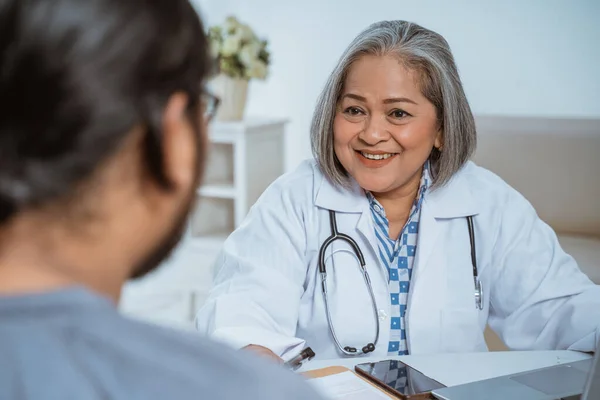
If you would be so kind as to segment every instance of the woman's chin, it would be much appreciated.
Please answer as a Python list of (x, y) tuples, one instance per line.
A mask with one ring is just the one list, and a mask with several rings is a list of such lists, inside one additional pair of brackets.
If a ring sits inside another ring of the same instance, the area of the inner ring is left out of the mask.
[(393, 186), (391, 182), (378, 182), (371, 179), (363, 179), (359, 180), (357, 179), (359, 186), (364, 190), (368, 192), (377, 193), (385, 193), (391, 190)]

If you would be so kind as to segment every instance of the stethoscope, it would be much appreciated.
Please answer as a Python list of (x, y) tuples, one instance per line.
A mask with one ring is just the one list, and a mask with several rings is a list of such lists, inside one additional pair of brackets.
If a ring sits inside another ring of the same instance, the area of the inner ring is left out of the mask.
[[(369, 275), (366, 269), (366, 265), (363, 254), (358, 245), (351, 237), (338, 231), (337, 226), (335, 211), (329, 210), (331, 234), (322, 244), (319, 251), (319, 270), (321, 277), (321, 285), (326, 311), (328, 325), (334, 341), (339, 350), (344, 354), (348, 356), (356, 356), (369, 353), (374, 351), (378, 341), (380, 328), (375, 298)], [(325, 253), (327, 249), (335, 240), (341, 240), (347, 242), (352, 249), (359, 262), (361, 271), (372, 302), (373, 313), (376, 325), (375, 340), (364, 346), (359, 350), (354, 347), (341, 345), (336, 335), (332, 320), (328, 302), (327, 283), (327, 274), (325, 264)], [(483, 288), (478, 275), (476, 256), (476, 250), (473, 223), (473, 216), (466, 216), (469, 233), (475, 292), (475, 298), (476, 306), (479, 310), (483, 310)]]

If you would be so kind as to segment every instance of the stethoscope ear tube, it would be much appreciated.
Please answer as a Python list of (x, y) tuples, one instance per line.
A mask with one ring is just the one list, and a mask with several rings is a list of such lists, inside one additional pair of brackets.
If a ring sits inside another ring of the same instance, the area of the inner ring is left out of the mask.
[(478, 274), (477, 262), (476, 257), (476, 248), (474, 231), (473, 220), (473, 216), (466, 216), (468, 228), (470, 241), (471, 256), (473, 272), (475, 293), (475, 298), (476, 306), (479, 310), (483, 310), (483, 288), (480, 280)]
[(473, 222), (473, 216), (466, 216), (470, 241), (471, 257), (473, 272), (473, 276), (477, 278), (478, 274), (476, 256), (475, 242)]
[[(370, 279), (366, 267), (364, 257), (358, 245), (350, 236), (338, 232), (335, 214), (334, 210), (329, 210), (331, 234), (323, 243), (319, 251), (319, 272), (321, 276), (321, 286), (325, 305), (328, 324), (334, 341), (339, 350), (344, 354), (348, 356), (356, 356), (369, 353), (374, 351), (378, 341), (380, 328), (375, 298)], [(337, 239), (342, 240), (348, 243), (352, 248), (359, 261), (364, 280), (369, 292), (371, 298), (376, 327), (376, 332), (374, 341), (362, 347), (360, 351), (356, 347), (347, 346), (343, 347), (340, 343), (335, 332), (331, 315), (328, 298), (327, 287), (327, 276), (325, 262), (325, 255), (326, 249)]]

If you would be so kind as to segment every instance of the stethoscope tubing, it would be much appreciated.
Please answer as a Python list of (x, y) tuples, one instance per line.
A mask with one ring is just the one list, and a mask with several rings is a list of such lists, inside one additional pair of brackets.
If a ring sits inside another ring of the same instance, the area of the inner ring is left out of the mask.
[[(377, 309), (376, 301), (370, 278), (367, 271), (364, 257), (357, 243), (349, 236), (338, 231), (335, 211), (329, 210), (331, 234), (322, 244), (319, 251), (319, 262), (318, 266), (321, 279), (321, 287), (324, 299), (328, 324), (334, 341), (339, 350), (345, 355), (350, 356), (356, 356), (368, 353), (374, 351), (379, 339), (380, 326)], [(327, 274), (325, 264), (325, 253), (327, 249), (335, 240), (343, 240), (349, 244), (358, 259), (363, 277), (372, 301), (373, 315), (375, 319), (376, 332), (374, 341), (365, 346), (359, 351), (355, 348), (347, 346), (343, 347), (339, 341), (334, 328), (328, 299), (327, 282)], [(476, 306), (479, 310), (483, 310), (483, 288), (480, 280), (479, 280), (476, 256), (476, 248), (474, 231), (473, 216), (466, 216), (469, 235), (470, 247), (470, 252), (472, 264), (475, 290), (475, 296)]]

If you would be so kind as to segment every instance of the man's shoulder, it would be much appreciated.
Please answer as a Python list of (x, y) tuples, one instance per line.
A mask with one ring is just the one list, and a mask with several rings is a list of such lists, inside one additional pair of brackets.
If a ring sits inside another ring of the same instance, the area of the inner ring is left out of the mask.
[(204, 398), (217, 399), (299, 399), (316, 397), (299, 378), (268, 362), (233, 350), (195, 334), (150, 324), (123, 316), (107, 301), (82, 290), (68, 290), (57, 294), (32, 296), (0, 302), (0, 316), (4, 311), (5, 319), (0, 326), (0, 370), (9, 370), (8, 374), (0, 374), (0, 398), (16, 398), (21, 393), (28, 393), (28, 398), (103, 398), (137, 400), (173, 398), (180, 399)]
[(105, 349), (105, 354), (121, 353), (122, 357), (115, 359), (109, 358), (105, 360), (109, 368), (117, 370), (123, 368), (122, 373), (128, 376), (127, 380), (132, 386), (145, 385), (144, 391), (146, 398), (161, 398), (168, 396), (174, 398), (194, 398), (200, 393), (206, 398), (238, 399), (243, 397), (248, 399), (311, 398), (312, 393), (298, 377), (266, 361), (251, 355), (239, 352), (190, 332), (182, 332), (121, 317), (122, 328), (118, 329), (124, 336), (119, 340), (105, 342), (110, 349)]

